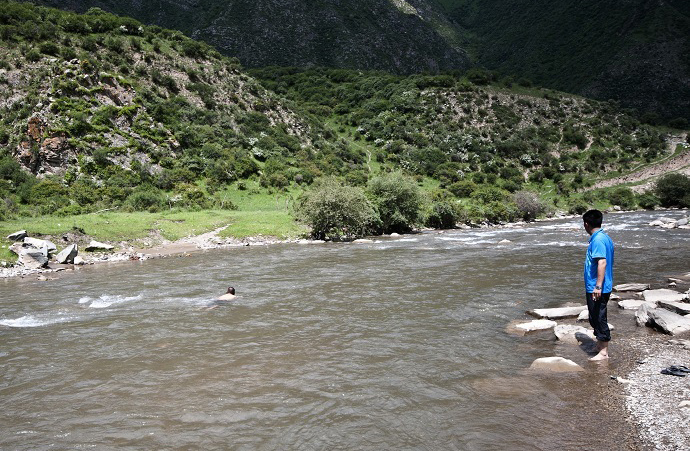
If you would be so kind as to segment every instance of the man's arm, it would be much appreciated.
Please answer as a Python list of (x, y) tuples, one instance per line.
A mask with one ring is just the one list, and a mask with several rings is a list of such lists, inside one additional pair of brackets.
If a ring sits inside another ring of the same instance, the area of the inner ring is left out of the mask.
[(598, 258), (597, 261), (597, 280), (595, 289), (593, 291), (593, 297), (598, 300), (601, 296), (603, 284), (605, 278), (607, 262), (605, 258)]

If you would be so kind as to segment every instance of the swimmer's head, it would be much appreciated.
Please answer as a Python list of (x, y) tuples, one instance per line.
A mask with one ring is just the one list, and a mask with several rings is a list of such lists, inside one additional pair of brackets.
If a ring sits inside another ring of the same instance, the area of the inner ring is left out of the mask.
[(229, 287), (227, 291), (227, 293), (234, 295), (235, 295), (235, 288), (233, 287)]

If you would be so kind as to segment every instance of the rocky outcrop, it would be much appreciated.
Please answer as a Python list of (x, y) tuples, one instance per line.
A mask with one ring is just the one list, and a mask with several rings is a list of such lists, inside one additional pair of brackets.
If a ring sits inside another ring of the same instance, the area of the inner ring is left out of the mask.
[(531, 364), (530, 369), (555, 372), (581, 372), (585, 369), (573, 361), (560, 357), (545, 357), (543, 358), (538, 358)]
[(532, 316), (539, 318), (552, 319), (575, 318), (579, 316), (582, 312), (587, 310), (587, 305), (581, 305), (583, 306), (541, 309), (537, 309), (529, 310), (527, 313)]
[(649, 223), (650, 226), (654, 226), (658, 227), (671, 229), (676, 228), (687, 228), (689, 222), (689, 218), (685, 217), (677, 220), (672, 218), (663, 217)]

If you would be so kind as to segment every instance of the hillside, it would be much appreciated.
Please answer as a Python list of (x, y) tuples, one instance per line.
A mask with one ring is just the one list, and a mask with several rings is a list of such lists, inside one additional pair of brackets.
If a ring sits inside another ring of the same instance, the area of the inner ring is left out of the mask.
[(274, 65), (308, 67), (318, 66), (379, 70), (395, 73), (417, 73), (467, 69), (470, 53), (474, 64), (516, 79), (526, 78), (539, 85), (603, 100), (613, 99), (646, 115), (645, 120), (654, 124), (660, 117), (685, 125), (690, 117), (690, 7), (686, 0), (587, 0), (576, 2), (565, 0), (324, 0), (315, 2), (266, 0), (173, 0), (152, 2), (99, 0), (41, 0), (42, 4), (84, 12), (91, 6), (134, 17), (143, 22), (181, 30), (187, 35), (211, 44), (223, 54), (239, 58), (244, 66), (255, 67)]
[(604, 100), (615, 99), (642, 112), (654, 112), (669, 118), (683, 118), (690, 121), (690, 3), (684, 0), (619, 0), (611, 1), (587, 0), (575, 2), (564, 0), (440, 0), (450, 17), (476, 37), (474, 53), (478, 64), (518, 78), (525, 77), (540, 85)]
[(404, 73), (458, 69), (463, 70), (468, 67), (468, 59), (454, 38), (453, 28), (445, 25), (444, 37), (435, 28), (445, 23), (445, 17), (423, 1), (419, 10), (403, 0), (326, 0), (305, 2), (298, 0), (165, 0), (156, 2), (93, 0), (45, 0), (42, 4), (83, 12), (92, 7), (99, 7), (110, 12), (133, 17), (143, 22), (180, 30), (189, 36), (212, 45), (225, 55), (237, 57), (244, 66), (255, 67), (270, 65), (297, 66), (324, 66), (361, 69), (370, 69)]
[(0, 218), (57, 214), (66, 216), (103, 210), (134, 211), (192, 210), (236, 207), (232, 199), (257, 197), (274, 204), (273, 193), (286, 193), (281, 212), (286, 216), (291, 202), (321, 176), (334, 175), (353, 187), (366, 187), (383, 174), (401, 172), (423, 188), (428, 200), (425, 211), (440, 201), (457, 209), (457, 220), (465, 222), (515, 220), (518, 216), (513, 194), (527, 190), (541, 195), (544, 208), (577, 211), (608, 196), (582, 192), (600, 179), (620, 175), (668, 156), (665, 133), (633, 118), (613, 105), (544, 89), (498, 84), (485, 71), (471, 70), (464, 74), (407, 76), (339, 69), (261, 68), (245, 72), (235, 59), (224, 57), (210, 47), (174, 32), (95, 10), (83, 15), (6, 1), (0, 3), (0, 169), (2, 174)]

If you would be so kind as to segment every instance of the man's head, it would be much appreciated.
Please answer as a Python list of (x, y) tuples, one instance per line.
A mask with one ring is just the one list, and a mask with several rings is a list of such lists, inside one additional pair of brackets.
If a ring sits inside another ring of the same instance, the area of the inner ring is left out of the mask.
[(227, 293), (234, 295), (235, 295), (235, 291), (234, 287), (229, 287)]
[(586, 231), (591, 234), (591, 230), (601, 228), (602, 223), (603, 219), (603, 215), (601, 211), (593, 209), (586, 212), (583, 216), (583, 220)]

